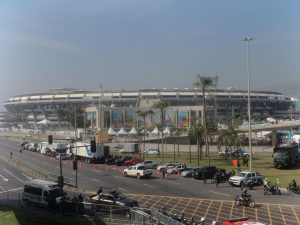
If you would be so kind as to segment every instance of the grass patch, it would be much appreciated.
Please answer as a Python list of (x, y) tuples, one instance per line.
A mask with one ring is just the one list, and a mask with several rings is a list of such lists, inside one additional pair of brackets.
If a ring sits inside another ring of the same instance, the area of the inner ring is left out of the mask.
[[(297, 183), (300, 183), (299, 176), (300, 178), (300, 167), (299, 162), (296, 167), (284, 169), (277, 169), (273, 167), (273, 158), (270, 156), (265, 156), (261, 157), (252, 157), (252, 170), (256, 171), (267, 177), (270, 181), (274, 183), (278, 177), (279, 178), (281, 187), (287, 187), (289, 183), (292, 179), (296, 179)], [(184, 163), (189, 167), (200, 167), (209, 165), (207, 157), (203, 156), (202, 160), (200, 160), (198, 165), (197, 155), (194, 152), (191, 156), (191, 161), (189, 153), (182, 153), (178, 156), (176, 151), (175, 157), (175, 161), (174, 158), (174, 154), (169, 154), (162, 158), (162, 156), (157, 156), (147, 155), (146, 158), (154, 160), (158, 162), (158, 163), (163, 162), (171, 162), (173, 161)], [(210, 158), (210, 164), (219, 168), (226, 169), (227, 173), (233, 169), (237, 172), (237, 168), (233, 166), (230, 158), (222, 158), (216, 154), (212, 154)], [(242, 166), (242, 160), (240, 160), (241, 170), (250, 170), (246, 166)]]
[(57, 215), (51, 214), (33, 212), (29, 210), (22, 208), (16, 208), (8, 206), (0, 205), (0, 224), (7, 225), (100, 225), (105, 225), (105, 223), (101, 221), (91, 221), (87, 219), (84, 218), (76, 219), (68, 217), (62, 217)]

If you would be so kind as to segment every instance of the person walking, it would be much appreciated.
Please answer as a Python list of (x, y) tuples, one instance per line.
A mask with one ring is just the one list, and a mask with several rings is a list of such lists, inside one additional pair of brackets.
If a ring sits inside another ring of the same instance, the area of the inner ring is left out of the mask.
[(218, 169), (215, 175), (215, 179), (216, 187), (218, 187), (220, 180), (220, 172)]
[(165, 179), (166, 179), (166, 169), (162, 169), (162, 178)]

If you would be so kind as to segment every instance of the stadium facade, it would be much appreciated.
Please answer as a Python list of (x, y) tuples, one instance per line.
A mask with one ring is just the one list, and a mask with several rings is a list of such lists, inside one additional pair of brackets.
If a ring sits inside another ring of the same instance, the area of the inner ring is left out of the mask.
[[(206, 98), (208, 114), (211, 117), (218, 118), (218, 121), (230, 116), (247, 116), (247, 103), (248, 95), (247, 91), (230, 89), (226, 90), (208, 90), (204, 97), (198, 88), (172, 89), (164, 89), (117, 90), (86, 91), (71, 89), (56, 89), (41, 93), (26, 94), (12, 97), (7, 100), (4, 105), (10, 118), (15, 118), (9, 122), (20, 124), (21, 120), (23, 126), (30, 126), (35, 125), (43, 119), (47, 119), (53, 122), (59, 122), (59, 112), (64, 111), (71, 112), (79, 108), (86, 112), (84, 118), (91, 121), (90, 127), (95, 128), (100, 126), (106, 128), (112, 127), (117, 128), (124, 127), (128, 129), (133, 126), (141, 126), (142, 118), (137, 117), (136, 111), (152, 109), (155, 114), (146, 116), (146, 122), (148, 127), (153, 127), (161, 122), (161, 115), (160, 110), (153, 108), (153, 103), (160, 100), (168, 102), (169, 106), (164, 110), (165, 114), (165, 125), (172, 127), (189, 127), (193, 119), (199, 119), (202, 114), (202, 105), (203, 97)], [(294, 101), (289, 97), (277, 92), (261, 91), (251, 91), (251, 108), (253, 116), (267, 116), (280, 117), (289, 115), (289, 111), (294, 105)], [(97, 119), (101, 117), (101, 122)]]

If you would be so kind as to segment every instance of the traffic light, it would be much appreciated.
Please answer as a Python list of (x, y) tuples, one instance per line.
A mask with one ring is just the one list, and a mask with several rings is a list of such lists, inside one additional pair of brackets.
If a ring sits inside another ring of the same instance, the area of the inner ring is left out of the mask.
[(62, 176), (58, 176), (58, 185), (59, 187), (63, 187), (64, 181), (64, 177)]
[(74, 160), (73, 163), (73, 170), (77, 170), (77, 160)]
[(91, 146), (91, 152), (94, 152), (92, 153), (96, 152), (96, 141), (95, 140), (91, 140), (90, 144)]
[(52, 135), (48, 135), (48, 143), (51, 144), (53, 143), (53, 136)]

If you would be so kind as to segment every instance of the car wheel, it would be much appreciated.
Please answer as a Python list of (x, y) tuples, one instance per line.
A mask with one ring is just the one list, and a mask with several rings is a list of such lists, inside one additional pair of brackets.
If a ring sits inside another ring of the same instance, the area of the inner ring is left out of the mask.
[(262, 180), (258, 180), (258, 182), (256, 182), (260, 185), (261, 185), (263, 184)]
[(129, 175), (125, 172), (124, 171), (124, 176), (127, 177)]
[(241, 188), (242, 187), (244, 187), (244, 182), (242, 180), (240, 183)]
[(137, 178), (140, 179), (141, 179), (141, 178), (140, 174), (137, 174)]

